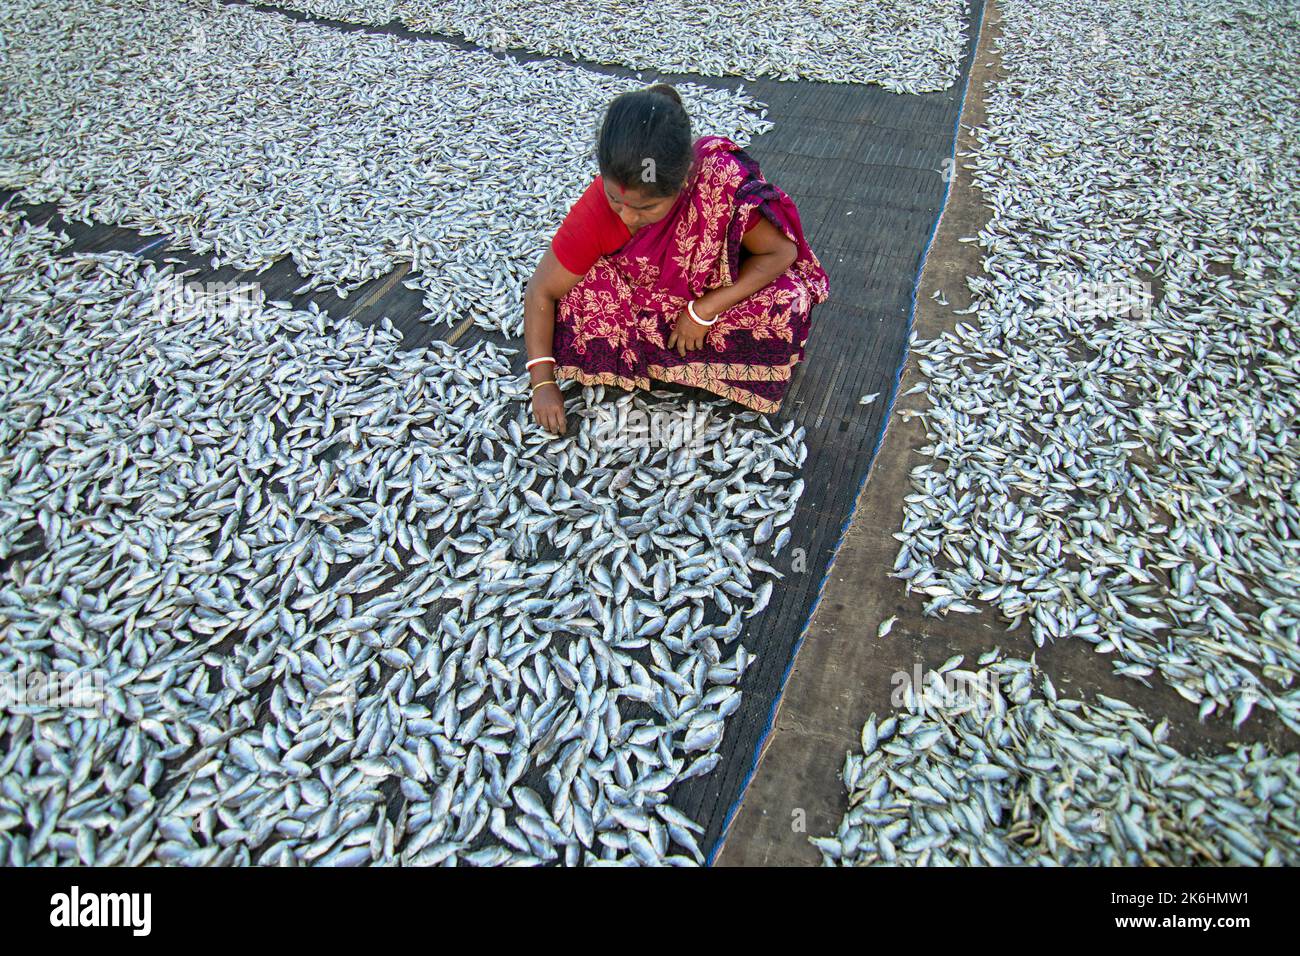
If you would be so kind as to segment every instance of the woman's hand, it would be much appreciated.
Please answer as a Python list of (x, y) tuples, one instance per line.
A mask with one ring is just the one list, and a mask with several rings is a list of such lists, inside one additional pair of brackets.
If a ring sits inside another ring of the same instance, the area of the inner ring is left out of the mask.
[[(684, 309), (679, 314), (674, 330), (670, 335), (667, 344), (668, 349), (676, 349), (683, 358), (688, 351), (696, 350), (703, 347), (709, 328), (695, 321), (691, 317), (688, 310)], [(702, 308), (701, 303), (697, 300), (695, 304), (696, 313), (703, 319), (710, 321), (716, 317)]]
[[(554, 337), (557, 303), (583, 278), (566, 270), (548, 248), (526, 287), (524, 301), (525, 344), (530, 360), (553, 356)], [(557, 385), (544, 384), (531, 394), (535, 421), (544, 428), (556, 434), (564, 434), (566, 427), (562, 395)], [(542, 361), (529, 371), (530, 387), (554, 378), (555, 363)]]
[(533, 392), (532, 403), (535, 419), (540, 426), (557, 435), (563, 435), (566, 431), (567, 427), (562, 394), (557, 384), (549, 382)]

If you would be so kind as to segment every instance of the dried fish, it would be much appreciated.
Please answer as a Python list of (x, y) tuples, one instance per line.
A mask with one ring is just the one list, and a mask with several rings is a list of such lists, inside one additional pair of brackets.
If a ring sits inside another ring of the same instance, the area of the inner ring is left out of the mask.
[(863, 729), (861, 752), (847, 754), (842, 777), (849, 792), (847, 809), (834, 836), (811, 837), (826, 865), (1105, 865), (1295, 865), (1300, 859), (1300, 817), (1294, 797), (1300, 785), (1300, 754), (1278, 755), (1262, 744), (1236, 746), (1213, 757), (1186, 756), (1167, 744), (1168, 723), (1156, 723), (1123, 701), (1100, 696), (1094, 704), (1059, 697), (1034, 660), (1001, 659), (995, 654), (977, 671), (951, 671), (963, 678), (907, 688), (905, 709), (881, 722), (873, 715)]
[(966, 279), (973, 301), (955, 330), (912, 347), (931, 406), (924, 410), (930, 462), (913, 470), (894, 573), (927, 596), (927, 615), (992, 607), (1035, 642), (1080, 638), (1117, 658), (1116, 672), (1137, 680), (1162, 679), (1206, 715), (1231, 715), (1236, 725), (1270, 711), (1293, 732), (1300, 731), (1300, 440), (1300, 367), (1296, 364), (1300, 241), (1300, 139), (1280, 132), (1300, 123), (1289, 66), (1300, 59), (1300, 8), (1260, 0), (1103, 3), (1011, 0), (1001, 4), (1003, 77), (992, 85), (969, 166), (993, 216), (976, 238), (985, 251), (982, 274)]
[[(212, 256), (213, 263), (253, 272), (289, 255), (300, 274), (345, 294), (407, 262), (412, 271), (403, 284), (422, 293), (428, 322), (452, 324), (470, 316), (479, 327), (521, 335), (523, 287), (563, 216), (594, 176), (593, 143), (599, 120), (612, 97), (645, 84), (553, 61), (520, 63), (435, 40), (351, 32), (214, 0), (78, 0), (53, 6), (36, 0), (9, 0), (0, 7), (0, 34), (9, 44), (0, 66), (6, 117), (0, 128), (0, 186), (18, 189), (23, 202), (55, 202), (65, 218), (167, 233), (175, 243)], [(699, 134), (725, 134), (742, 145), (771, 126), (758, 102), (741, 93), (685, 82), (677, 85)]]
[(708, 0), (661, 0), (633, 3), (592, 0), (576, 3), (535, 0), (263, 0), (253, 0), (260, 6), (295, 10), (342, 22), (383, 24), (396, 19), (411, 29), (460, 37), (493, 50), (524, 49), (552, 55), (671, 73), (847, 83), (874, 83), (897, 93), (933, 92), (949, 88), (958, 76), (968, 17), (966, 0), (892, 0), (866, 8), (849, 0), (719, 3)]
[[(79, 703), (23, 693), (0, 721), (0, 860), (15, 864), (159, 862), (287, 865), (700, 863), (699, 827), (670, 806), (677, 783), (712, 771), (752, 655), (740, 641), (744, 619), (763, 609), (777, 570), (758, 557), (759, 527), (789, 520), (804, 483), (778, 464), (803, 460), (803, 431), (718, 402), (685, 401), (670, 392), (612, 394), (568, 385), (570, 433), (558, 441), (533, 423), (524, 380), (511, 373), (511, 351), (483, 342), (462, 350), (440, 342), (410, 351), (388, 321), (374, 328), (246, 295), (197, 295), (171, 267), (123, 253), (64, 254), (66, 238), (0, 209), (0, 679), (61, 673), (96, 677), (103, 693)], [(658, 421), (648, 435), (618, 423)]]

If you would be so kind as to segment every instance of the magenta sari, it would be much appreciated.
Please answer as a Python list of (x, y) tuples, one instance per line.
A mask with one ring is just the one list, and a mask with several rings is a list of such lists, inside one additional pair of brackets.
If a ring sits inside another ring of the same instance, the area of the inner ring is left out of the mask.
[[(575, 379), (585, 384), (613, 384), (627, 389), (650, 388), (651, 379), (698, 387), (767, 414), (778, 410), (795, 366), (804, 358), (812, 307), (828, 298), (828, 278), (804, 237), (798, 211), (788, 195), (762, 177), (758, 164), (726, 137), (707, 136), (695, 142), (695, 161), (682, 191), (667, 218), (638, 230), (619, 251), (602, 257), (558, 303), (553, 344), (557, 378)], [(771, 283), (718, 316), (702, 347), (683, 356), (667, 348), (668, 338), (687, 303), (711, 289), (732, 285), (740, 269), (741, 235), (756, 215), (763, 215), (799, 248), (794, 265)]]

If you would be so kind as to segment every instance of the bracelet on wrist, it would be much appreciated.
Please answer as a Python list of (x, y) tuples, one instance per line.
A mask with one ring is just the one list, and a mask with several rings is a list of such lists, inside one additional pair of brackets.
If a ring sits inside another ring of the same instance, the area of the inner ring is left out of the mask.
[(688, 302), (687, 310), (692, 320), (702, 326), (709, 327), (716, 323), (718, 319), (716, 316), (711, 320), (706, 321), (699, 317), (694, 308), (695, 301)]

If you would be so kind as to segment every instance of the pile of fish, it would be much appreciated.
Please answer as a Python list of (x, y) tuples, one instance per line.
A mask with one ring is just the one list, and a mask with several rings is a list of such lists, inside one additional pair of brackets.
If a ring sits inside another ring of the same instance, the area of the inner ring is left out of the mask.
[(905, 712), (866, 722), (859, 752), (848, 754), (843, 772), (850, 805), (834, 837), (813, 837), (826, 865), (1294, 865), (1300, 862), (1300, 755), (1277, 756), (1262, 745), (1240, 745), (1214, 758), (1187, 757), (1166, 743), (1168, 723), (1155, 724), (1126, 702), (1100, 695), (1095, 705), (1058, 697), (1049, 677), (1032, 660), (1002, 659), (996, 650), (980, 658), (978, 671), (963, 670), (958, 656), (930, 674), (924, 688), (908, 688)]
[(1230, 715), (1236, 726), (1263, 708), (1300, 733), (1300, 404), (1300, 136), (1293, 66), (1300, 61), (1300, 7), (1274, 2), (1003, 0), (999, 49), (1006, 76), (992, 87), (970, 168), (993, 216), (976, 239), (986, 251), (982, 275), (969, 278), (972, 321), (915, 348), (927, 391), (928, 463), (913, 470), (894, 571), (927, 599), (925, 614), (971, 613), (991, 604), (1016, 628), (1028, 623), (1034, 641), (1082, 638), (1113, 658), (1116, 672), (1144, 682), (1157, 675), (1207, 715)]
[(897, 93), (933, 92), (949, 88), (958, 76), (968, 17), (967, 0), (878, 0), (866, 3), (841, 0), (727, 3), (716, 0), (657, 0), (653, 2), (502, 0), (253, 0), (257, 5), (290, 9), (342, 22), (383, 24), (396, 20), (411, 29), (461, 37), (488, 48), (533, 50), (544, 54), (671, 73), (847, 83), (873, 83)]
[(78, 702), (20, 696), (0, 717), (0, 859), (10, 864), (537, 864), (699, 863), (701, 827), (671, 805), (674, 786), (713, 769), (752, 654), (739, 640), (745, 620), (767, 605), (802, 484), (803, 430), (775, 429), (761, 416), (650, 393), (605, 400), (601, 389), (569, 390), (570, 434), (557, 440), (532, 424), (526, 386), (492, 344), (403, 351), (399, 333), (263, 300), (256, 287), (237, 292), (185, 283), (188, 274), (122, 253), (77, 255), (61, 252), (66, 239), (3, 209), (0, 235), (0, 685), (22, 690), (34, 674), (83, 678), (103, 692)]
[[(0, 62), (4, 120), (0, 125), (0, 187), (20, 189), (23, 202), (56, 202), (64, 216), (164, 233), (223, 264), (254, 271), (288, 255), (311, 285), (331, 283), (340, 295), (409, 261), (408, 287), (422, 291), (430, 321), (451, 323), (468, 313), (483, 327), (515, 335), (522, 333), (522, 288), (563, 217), (592, 179), (595, 131), (610, 99), (643, 84), (551, 61), (523, 63), (437, 41), (343, 31), (217, 0), (67, 0), (2, 0), (0, 31), (8, 47)], [(685, 83), (679, 86), (699, 134), (725, 134), (745, 146), (753, 134), (770, 129), (757, 102), (739, 93)]]

